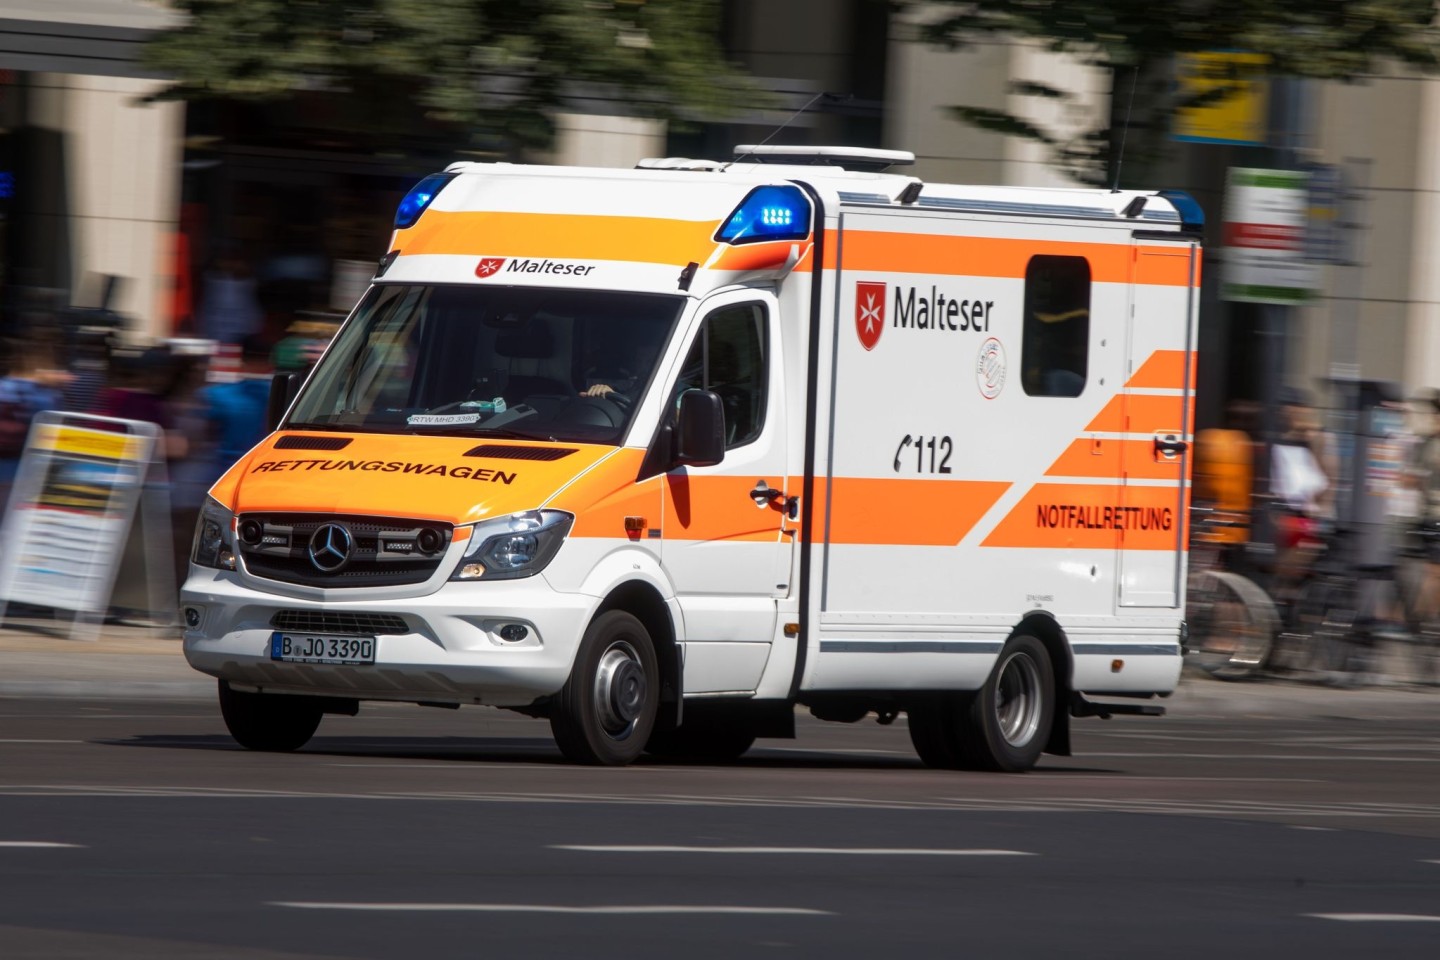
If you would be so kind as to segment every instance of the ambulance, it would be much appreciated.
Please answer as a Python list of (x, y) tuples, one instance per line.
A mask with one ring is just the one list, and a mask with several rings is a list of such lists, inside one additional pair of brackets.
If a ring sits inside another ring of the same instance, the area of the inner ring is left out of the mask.
[(246, 748), (284, 752), (306, 744), (325, 714), (354, 714), (362, 700), (501, 707), (548, 720), (561, 752), (574, 763), (625, 764), (642, 756), (732, 761), (762, 737), (794, 737), (797, 708), (829, 721), (904, 720), (919, 758), (932, 767), (1026, 771), (1045, 753), (1069, 754), (1071, 717), (1160, 713), (1181, 672), (1189, 474), (1202, 212), (1184, 193), (942, 185), (905, 174), (906, 151), (744, 145), (731, 163), (657, 158), (627, 170), (459, 162), (417, 184), (398, 207), (393, 238), (365, 294), (304, 383), (277, 376), (270, 405), (275, 429), (208, 491), (181, 600), (185, 657), (214, 678), (228, 731)]

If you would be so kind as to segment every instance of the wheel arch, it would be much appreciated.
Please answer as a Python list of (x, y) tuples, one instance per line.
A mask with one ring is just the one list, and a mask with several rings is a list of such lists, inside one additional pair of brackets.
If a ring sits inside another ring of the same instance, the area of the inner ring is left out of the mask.
[(622, 610), (636, 617), (644, 625), (652, 640), (661, 675), (659, 711), (656, 729), (671, 729), (679, 723), (682, 692), (682, 667), (676, 629), (670, 606), (656, 587), (647, 581), (631, 580), (615, 585), (595, 610), (592, 619), (612, 610)]
[(1063, 629), (1053, 615), (1043, 610), (1027, 614), (1015, 628), (1011, 635), (1022, 634), (1032, 636), (1043, 645), (1050, 659), (1055, 680), (1051, 730), (1043, 752), (1063, 756), (1071, 756), (1070, 729), (1070, 706), (1073, 672), (1073, 658), (1068, 639)]

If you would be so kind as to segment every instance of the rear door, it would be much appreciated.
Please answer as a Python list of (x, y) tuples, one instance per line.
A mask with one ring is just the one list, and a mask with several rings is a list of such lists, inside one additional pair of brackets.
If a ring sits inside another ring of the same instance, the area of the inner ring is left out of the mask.
[(1147, 239), (1135, 241), (1127, 347), (1129, 372), (1123, 396), (1124, 434), (1121, 482), (1125, 519), (1121, 533), (1119, 596), (1120, 607), (1176, 608), (1181, 602), (1186, 547), (1193, 416), (1195, 318), (1198, 308), (1200, 249), (1196, 241), (1156, 242)]

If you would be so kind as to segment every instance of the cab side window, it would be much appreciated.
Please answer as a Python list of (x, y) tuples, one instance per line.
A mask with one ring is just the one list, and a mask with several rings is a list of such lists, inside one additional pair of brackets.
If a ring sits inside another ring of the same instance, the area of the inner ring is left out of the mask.
[(1091, 273), (1087, 260), (1081, 256), (1032, 256), (1026, 268), (1022, 346), (1022, 386), (1028, 396), (1077, 397), (1082, 393), (1087, 381), (1090, 317)]
[(707, 317), (683, 365), (676, 389), (676, 396), (688, 389), (705, 389), (716, 393), (721, 399), (725, 417), (727, 450), (752, 442), (760, 434), (764, 421), (768, 380), (767, 321), (766, 312), (760, 304), (743, 304), (720, 308)]

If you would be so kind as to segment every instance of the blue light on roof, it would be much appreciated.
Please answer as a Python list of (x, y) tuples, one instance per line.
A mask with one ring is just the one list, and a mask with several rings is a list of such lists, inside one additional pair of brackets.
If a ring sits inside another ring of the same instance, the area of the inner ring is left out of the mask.
[(408, 192), (397, 208), (394, 224), (397, 229), (404, 229), (414, 225), (443, 187), (456, 176), (452, 173), (440, 173), (425, 177)]
[(746, 196), (718, 232), (716, 239), (733, 243), (741, 243), (771, 240), (793, 240), (806, 238), (810, 235), (811, 207), (808, 199), (800, 187), (788, 186), (760, 186)]

